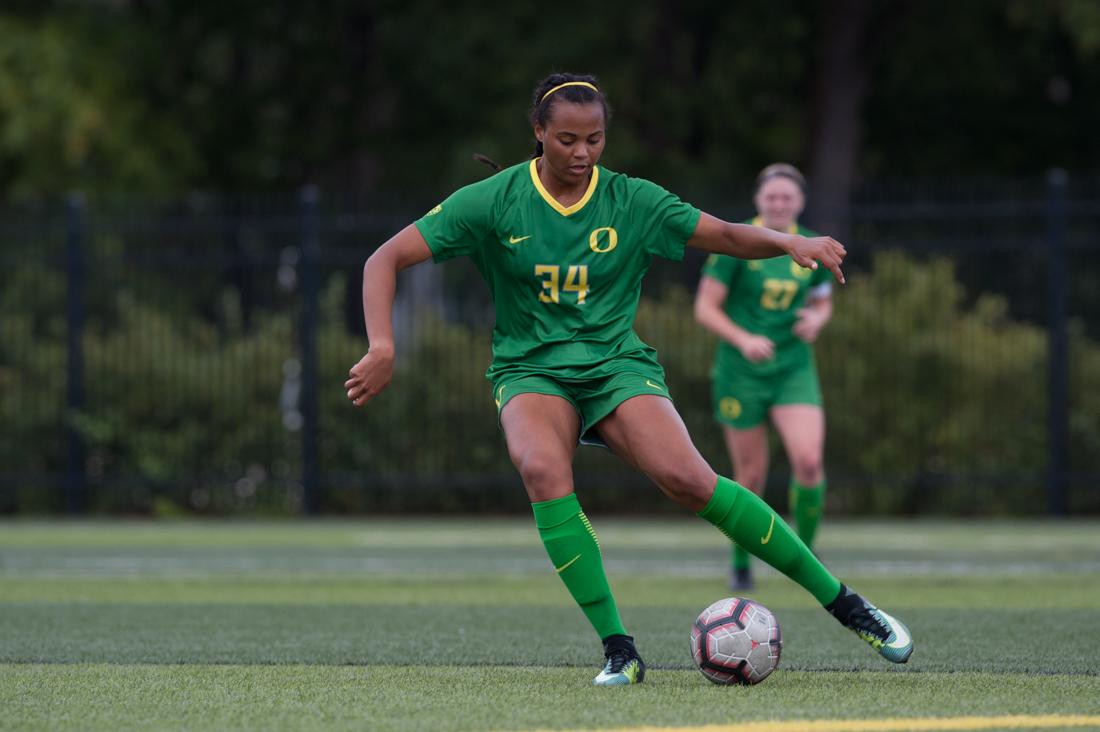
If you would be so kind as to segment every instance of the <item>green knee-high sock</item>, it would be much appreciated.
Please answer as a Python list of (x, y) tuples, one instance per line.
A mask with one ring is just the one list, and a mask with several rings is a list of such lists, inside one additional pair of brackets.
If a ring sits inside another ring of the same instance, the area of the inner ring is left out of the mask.
[(751, 562), (751, 555), (740, 543), (732, 542), (731, 547), (731, 555), (732, 565), (735, 570), (740, 570), (749, 569)]
[(823, 478), (819, 484), (812, 486), (803, 485), (792, 479), (790, 485), (790, 504), (799, 536), (806, 545), (812, 549), (816, 532), (824, 510), (824, 495), (826, 488), (826, 482)]
[(819, 561), (781, 517), (760, 498), (747, 489), (732, 481), (720, 476), (711, 499), (698, 515), (714, 525), (728, 537), (789, 577), (808, 591), (824, 606), (835, 600), (840, 590), (840, 583)]
[(532, 504), (536, 524), (540, 536), (554, 567), (569, 591), (599, 635), (601, 639), (618, 634), (626, 634), (605, 574), (597, 538), (575, 495), (571, 494), (561, 498)]

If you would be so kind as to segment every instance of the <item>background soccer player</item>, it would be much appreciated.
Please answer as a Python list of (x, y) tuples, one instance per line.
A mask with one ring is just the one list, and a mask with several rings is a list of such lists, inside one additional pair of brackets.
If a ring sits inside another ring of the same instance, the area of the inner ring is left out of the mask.
[[(769, 464), (767, 421), (769, 416), (784, 445), (791, 468), (790, 505), (800, 538), (811, 548), (823, 510), (825, 485), (823, 454), (825, 424), (819, 380), (811, 346), (832, 314), (831, 276), (827, 269), (807, 270), (787, 256), (753, 262), (713, 253), (705, 263), (695, 302), (695, 319), (720, 338), (712, 373), (714, 418), (720, 423), (737, 482), (763, 496)], [(804, 207), (805, 179), (795, 167), (778, 162), (765, 168), (757, 178), (754, 200), (758, 214), (750, 223), (777, 231), (811, 237), (818, 236), (796, 222)], [(737, 542), (732, 547), (731, 588), (743, 590), (752, 588), (750, 554)]]
[(645, 667), (621, 620), (605, 574), (596, 535), (574, 493), (572, 462), (579, 441), (603, 444), (654, 481), (672, 499), (695, 512), (803, 586), (841, 621), (893, 662), (905, 662), (913, 647), (906, 627), (843, 586), (758, 496), (714, 472), (698, 453), (670, 399), (654, 350), (642, 342), (632, 329), (643, 277), (653, 254), (680, 261), (686, 245), (733, 256), (763, 258), (787, 254), (810, 268), (818, 261), (839, 274), (844, 248), (832, 239), (794, 236), (761, 227), (727, 223), (697, 210), (651, 182), (622, 175), (596, 166), (605, 145), (609, 109), (594, 77), (554, 73), (536, 86), (529, 115), (536, 142), (535, 157), (458, 191), (388, 241), (369, 258), (364, 269), (363, 300), (370, 350), (352, 369), (344, 387), (351, 402), (360, 407), (391, 383), (394, 365), (392, 308), (398, 271), (427, 260), (469, 256), (490, 287), (496, 311), (492, 363), (487, 372), (509, 452), (532, 503), (536, 527), (556, 571), (602, 640), (606, 665), (593, 681), (600, 686), (642, 682)]

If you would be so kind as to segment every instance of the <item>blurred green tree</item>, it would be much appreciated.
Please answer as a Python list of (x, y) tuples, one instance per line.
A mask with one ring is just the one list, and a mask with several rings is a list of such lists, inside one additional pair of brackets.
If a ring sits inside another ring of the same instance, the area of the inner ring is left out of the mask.
[(782, 158), (810, 168), (823, 218), (846, 199), (820, 191), (845, 191), (864, 177), (1033, 175), (1055, 164), (1073, 169), (1099, 158), (1094, 131), (1100, 121), (1100, 12), (1090, 0), (955, 3), (941, 0), (880, 5), (861, 0), (747, 2), (611, 0), (587, 10), (584, 22), (570, 23), (517, 3), (489, 13), (462, 3), (326, 0), (304, 5), (243, 2), (121, 0), (107, 4), (52, 2), (9, 4), (0, 16), (0, 191), (49, 194), (80, 185), (102, 189), (285, 189), (313, 180), (332, 190), (354, 189), (427, 201), (482, 174), (469, 155), (478, 150), (509, 164), (529, 152), (525, 110), (533, 82), (554, 69), (588, 70), (601, 76), (616, 111), (607, 165), (657, 180), (706, 206), (741, 193), (761, 165)]
[[(193, 143), (185, 126), (148, 105), (133, 84), (134, 76), (123, 60), (84, 38), (87, 28), (76, 28), (68, 17), (16, 18), (0, 15), (0, 191), (19, 197), (57, 193), (78, 187), (175, 191), (192, 179), (195, 169)], [(108, 32), (118, 35), (124, 32), (115, 27)]]

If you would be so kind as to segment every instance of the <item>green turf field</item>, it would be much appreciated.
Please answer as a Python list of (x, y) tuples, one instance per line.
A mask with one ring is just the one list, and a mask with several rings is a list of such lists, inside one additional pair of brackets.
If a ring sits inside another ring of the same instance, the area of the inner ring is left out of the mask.
[[(818, 549), (839, 577), (911, 625), (917, 648), (907, 667), (892, 667), (819, 609), (807, 594), (774, 572), (762, 571), (756, 598), (777, 613), (785, 639), (781, 668), (757, 688), (719, 688), (692, 668), (688, 647), (689, 626), (700, 609), (725, 595), (726, 553), (721, 535), (702, 521), (622, 521), (592, 516), (624, 618), (650, 668), (645, 685), (601, 690), (588, 685), (603, 661), (597, 640), (555, 576), (529, 520), (249, 522), (0, 522), (0, 729), (202, 729), (513, 730), (736, 725), (736, 729), (855, 729), (855, 720), (879, 720), (867, 729), (1062, 728), (1074, 723), (1100, 730), (1100, 522), (825, 523)], [(807, 726), (749, 724), (766, 720), (826, 720)]]

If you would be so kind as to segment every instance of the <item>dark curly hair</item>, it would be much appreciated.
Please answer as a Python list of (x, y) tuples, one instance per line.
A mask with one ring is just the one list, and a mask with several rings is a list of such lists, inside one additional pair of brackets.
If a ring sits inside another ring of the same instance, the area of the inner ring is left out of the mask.
[[(610, 123), (611, 109), (596, 77), (592, 75), (564, 73), (553, 73), (542, 80), (535, 86), (532, 96), (532, 101), (528, 116), (531, 126), (545, 126), (552, 117), (553, 107), (557, 101), (563, 100), (578, 104), (600, 103), (604, 113), (605, 125)], [(568, 82), (584, 82), (596, 87), (596, 91), (587, 86), (575, 85), (566, 86), (547, 96), (548, 91)], [(542, 143), (536, 141), (533, 157), (540, 157), (543, 153)]]
[[(544, 127), (551, 118), (554, 106), (557, 101), (562, 100), (578, 104), (600, 103), (604, 114), (605, 126), (610, 123), (611, 109), (596, 77), (590, 74), (552, 73), (534, 87), (528, 118), (532, 127), (539, 126)], [(503, 167), (481, 153), (474, 153), (473, 158), (498, 171)], [(583, 82), (595, 86), (595, 90), (587, 86), (577, 85), (566, 86), (548, 95), (549, 91), (569, 82)], [(543, 153), (543, 144), (536, 140), (534, 150), (530, 158), (540, 157)]]

